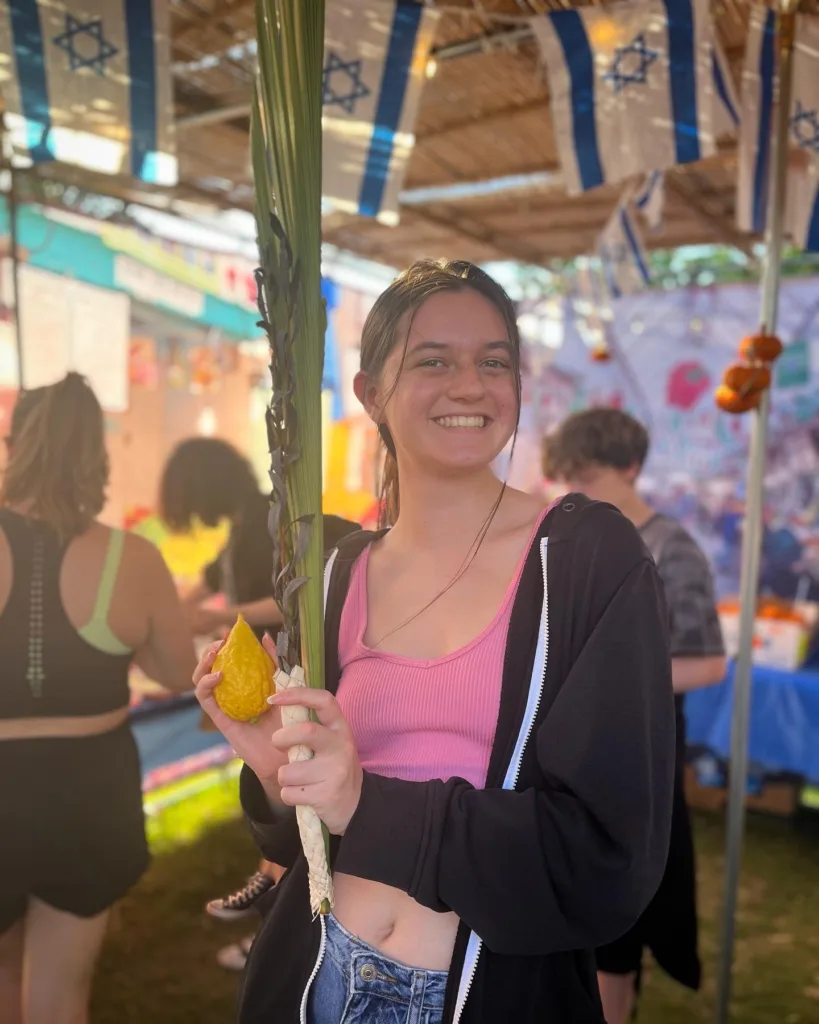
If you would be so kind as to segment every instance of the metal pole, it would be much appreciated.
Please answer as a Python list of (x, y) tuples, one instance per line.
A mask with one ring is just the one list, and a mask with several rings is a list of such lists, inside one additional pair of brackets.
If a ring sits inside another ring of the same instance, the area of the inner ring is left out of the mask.
[(12, 265), (12, 287), (14, 307), (15, 338), (18, 367), (18, 388), (23, 390), (24, 370), (21, 318), (18, 230), (18, 212), (16, 171), (14, 166), (12, 149), (4, 112), (0, 116), (0, 149), (2, 153), (2, 165), (8, 176), (8, 187), (6, 193), (6, 199), (9, 227), (10, 254)]
[[(735, 667), (723, 919), (717, 995), (717, 1023), (728, 1024), (730, 1012), (735, 927), (744, 827), (752, 673), (753, 637), (761, 553), (765, 461), (767, 445), (770, 396), (766, 390), (755, 413), (749, 454), (740, 589), (739, 648)], [(763, 270), (760, 320), (763, 332), (774, 334), (777, 323), (785, 201), (794, 24), (798, 0), (781, 0), (777, 19), (779, 54), (777, 89), (774, 99), (774, 125), (769, 164), (771, 176), (766, 228), (766, 252)]]

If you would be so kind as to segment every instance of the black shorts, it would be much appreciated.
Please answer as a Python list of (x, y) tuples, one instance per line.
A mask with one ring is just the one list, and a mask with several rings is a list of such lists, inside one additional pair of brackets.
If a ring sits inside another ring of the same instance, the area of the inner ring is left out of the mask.
[(123, 896), (143, 873), (149, 861), (144, 825), (139, 758), (129, 723), (110, 732), (92, 737), (0, 741), (0, 934), (24, 916), (31, 895), (53, 907), (81, 917), (96, 916)]

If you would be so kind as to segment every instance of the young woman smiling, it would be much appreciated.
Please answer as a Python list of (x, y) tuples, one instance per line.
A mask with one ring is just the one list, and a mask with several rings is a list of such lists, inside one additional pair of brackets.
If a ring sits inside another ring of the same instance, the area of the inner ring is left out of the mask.
[[(653, 895), (665, 866), (671, 806), (674, 720), (665, 606), (654, 565), (631, 523), (611, 507), (573, 495), (550, 507), (497, 481), (491, 465), (516, 432), (520, 403), (519, 338), (512, 304), (498, 284), (472, 264), (419, 261), (378, 298), (364, 328), (356, 393), (387, 445), (386, 503), (391, 530), (346, 537), (327, 567), (326, 690), (274, 696), (270, 711), (255, 725), (230, 721), (215, 706), (211, 649), (194, 673), (200, 702), (245, 762), (240, 790), (252, 831), (266, 857), (288, 867), (249, 958), (239, 1020), (310, 1024), (535, 1021), (602, 1024), (592, 949), (628, 930)], [(310, 921), (306, 870), (292, 808), (301, 803), (314, 805), (331, 833), (336, 899), (332, 917)], [(317, 711), (318, 722), (282, 729), (279, 708), (299, 702)], [(303, 741), (316, 752), (312, 761), (288, 765), (288, 748)]]

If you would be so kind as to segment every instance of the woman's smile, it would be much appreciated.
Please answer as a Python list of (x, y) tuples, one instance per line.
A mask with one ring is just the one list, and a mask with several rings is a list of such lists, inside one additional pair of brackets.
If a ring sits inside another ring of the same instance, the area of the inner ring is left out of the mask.
[(433, 418), (433, 422), (439, 426), (448, 430), (459, 429), (465, 429), (470, 431), (474, 431), (483, 429), (490, 424), (491, 419), (484, 415), (452, 415), (448, 416), (438, 417)]

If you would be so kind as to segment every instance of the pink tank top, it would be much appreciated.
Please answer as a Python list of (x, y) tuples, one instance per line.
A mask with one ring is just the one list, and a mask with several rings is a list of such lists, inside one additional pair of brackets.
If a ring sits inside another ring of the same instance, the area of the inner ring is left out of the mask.
[[(449, 655), (431, 660), (412, 659), (368, 648), (363, 640), (367, 624), (367, 571), (369, 548), (364, 550), (354, 565), (340, 624), (339, 661), (342, 674), (337, 694), (339, 705), (354, 734), (362, 767), (371, 773), (413, 781), (446, 780), (452, 777), (464, 778), (477, 788), (484, 788), (499, 711), (504, 657), (511, 610), (531, 540), (493, 620), (473, 641)], [(532, 540), (548, 510), (539, 517)]]

